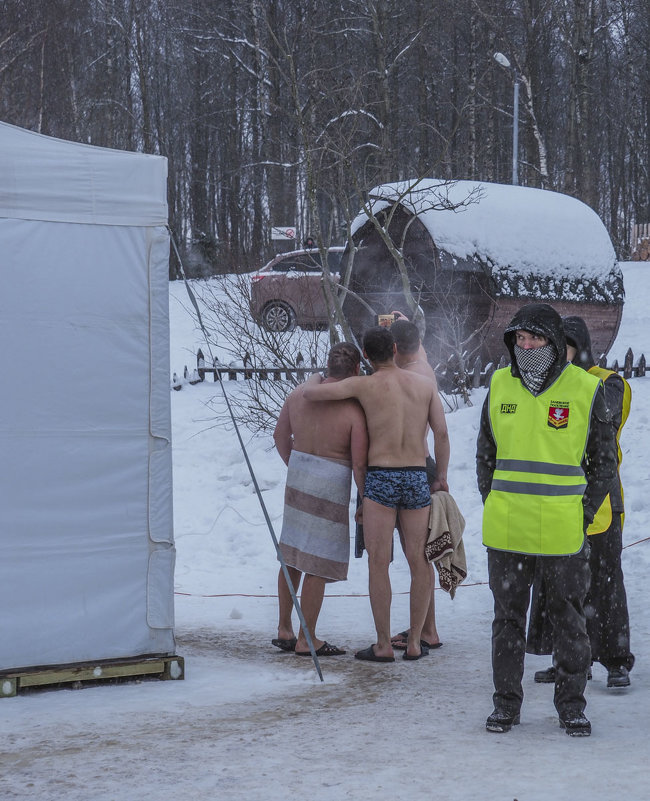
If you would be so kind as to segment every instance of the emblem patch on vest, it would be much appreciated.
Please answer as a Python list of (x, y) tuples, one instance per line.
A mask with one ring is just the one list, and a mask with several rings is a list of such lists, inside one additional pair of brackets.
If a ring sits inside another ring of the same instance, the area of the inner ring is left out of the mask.
[(502, 403), (499, 411), (503, 414), (511, 414), (515, 413), (517, 407), (517, 403)]
[(557, 429), (565, 428), (568, 426), (569, 414), (569, 402), (551, 402), (548, 415), (548, 426)]

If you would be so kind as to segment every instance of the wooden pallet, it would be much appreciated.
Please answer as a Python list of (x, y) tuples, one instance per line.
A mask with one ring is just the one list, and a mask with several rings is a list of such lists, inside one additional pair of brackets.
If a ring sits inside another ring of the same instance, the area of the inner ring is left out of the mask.
[(22, 689), (90, 681), (97, 682), (111, 680), (144, 677), (156, 677), (163, 680), (184, 680), (184, 658), (176, 655), (160, 657), (143, 657), (115, 660), (105, 660), (71, 665), (31, 668), (15, 671), (0, 672), (0, 698), (14, 697)]

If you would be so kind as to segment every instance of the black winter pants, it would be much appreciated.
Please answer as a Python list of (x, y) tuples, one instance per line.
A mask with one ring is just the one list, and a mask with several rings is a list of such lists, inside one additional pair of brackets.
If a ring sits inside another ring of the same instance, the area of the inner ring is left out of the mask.
[(622, 541), (621, 513), (613, 513), (611, 527), (605, 532), (590, 536), (591, 553), (589, 559), (591, 570), (591, 585), (585, 601), (585, 611), (587, 619), (587, 628), (590, 638), (593, 661), (599, 661), (607, 668), (624, 666), (630, 671), (634, 663), (634, 657), (630, 651), (630, 634), (628, 608), (621, 561)]
[[(591, 574), (591, 584), (584, 603), (588, 635), (590, 639), (592, 661), (599, 661), (607, 668), (624, 666), (631, 671), (635, 659), (630, 650), (630, 631), (627, 601), (621, 562), (622, 540), (621, 514), (614, 512), (610, 529), (602, 533), (589, 536), (588, 541), (591, 548), (589, 559)], [(546, 588), (538, 570), (534, 584), (529, 620), (527, 653), (551, 654), (553, 650), (552, 626), (546, 612)]]
[(590, 662), (590, 648), (583, 605), (589, 585), (588, 543), (579, 554), (568, 556), (531, 556), (488, 549), (489, 584), (494, 598), (494, 619), (492, 627), (492, 659), (495, 706), (512, 714), (519, 712), (523, 698), (522, 682), (526, 644), (526, 617), (530, 599), (530, 590), (537, 566), (543, 576), (547, 592), (547, 611), (553, 626), (553, 648), (556, 677), (554, 703), (559, 715), (564, 718), (583, 712), (586, 705), (584, 694)]

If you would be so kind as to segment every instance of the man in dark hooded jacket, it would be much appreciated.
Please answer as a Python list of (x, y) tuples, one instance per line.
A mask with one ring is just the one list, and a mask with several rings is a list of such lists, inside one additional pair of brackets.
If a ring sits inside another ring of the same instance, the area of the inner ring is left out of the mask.
[[(623, 516), (624, 511), (622, 487), (618, 470), (609, 491), (588, 530), (590, 549), (591, 584), (585, 602), (587, 629), (590, 638), (592, 662), (597, 660), (608, 670), (607, 687), (617, 689), (630, 686), (629, 672), (634, 664), (634, 657), (630, 650), (630, 633), (628, 608), (621, 561)], [(614, 446), (619, 468), (622, 456), (618, 440), (630, 410), (631, 392), (628, 382), (615, 372), (596, 365), (593, 356), (589, 331), (582, 317), (572, 316), (563, 319), (569, 361), (600, 378), (604, 384), (605, 398), (615, 439)], [(546, 592), (543, 583), (537, 577), (534, 584), (526, 651), (537, 654), (548, 654), (552, 652), (552, 632), (546, 609)], [(555, 678), (555, 666), (535, 673), (535, 682), (553, 682)]]
[(617, 468), (602, 382), (568, 362), (561, 316), (548, 304), (532, 304), (522, 307), (505, 330), (504, 341), (511, 355), (511, 366), (494, 372), (483, 409), (477, 447), (477, 479), (484, 505), (483, 542), (488, 548), (488, 573), (494, 601), (492, 652), (494, 710), (485, 723), (487, 731), (504, 732), (519, 723), (526, 642), (526, 617), (536, 565), (547, 585), (547, 610), (553, 625), (553, 650), (556, 666), (554, 702), (561, 726), (572, 736), (589, 736), (592, 727), (584, 714), (586, 703), (584, 693), (590, 661), (590, 648), (583, 605), (589, 584), (588, 545), (584, 534), (606, 495)]

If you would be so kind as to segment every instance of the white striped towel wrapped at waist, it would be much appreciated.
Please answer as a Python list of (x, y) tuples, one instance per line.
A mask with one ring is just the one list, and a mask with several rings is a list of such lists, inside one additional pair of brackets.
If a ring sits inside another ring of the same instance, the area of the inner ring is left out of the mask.
[(352, 473), (351, 466), (341, 461), (320, 457), (294, 450), (290, 455), (285, 492), (284, 515), (279, 547), (286, 564), (308, 574), (322, 577), (328, 581), (346, 580), (347, 576), (350, 548), (349, 515), (350, 492)]

